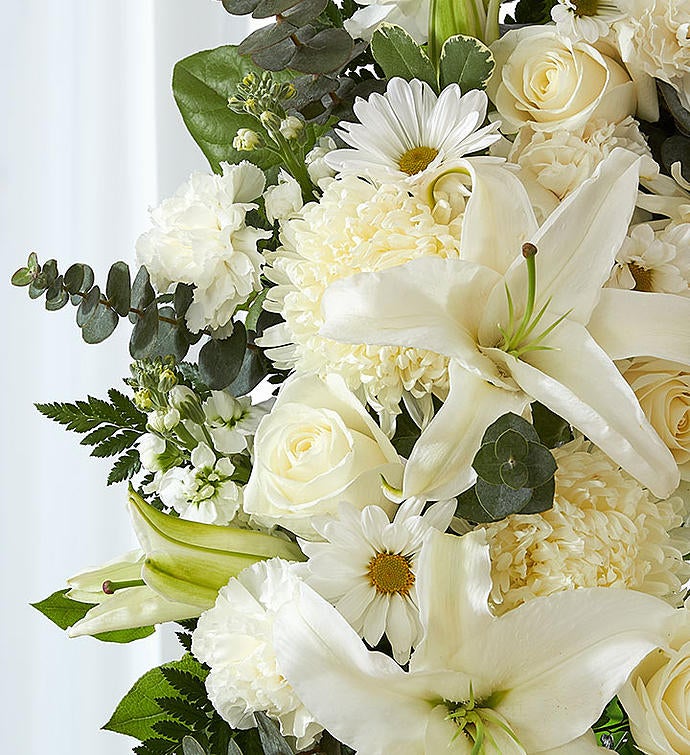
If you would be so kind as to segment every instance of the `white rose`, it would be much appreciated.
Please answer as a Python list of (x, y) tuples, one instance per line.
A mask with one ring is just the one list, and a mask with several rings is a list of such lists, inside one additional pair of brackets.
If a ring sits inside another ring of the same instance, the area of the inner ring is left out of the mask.
[(497, 64), (486, 89), (501, 116), (503, 131), (514, 132), (529, 121), (535, 128), (549, 130), (560, 128), (575, 130), (594, 117), (616, 124), (636, 112), (635, 87), (625, 69), (612, 58), (585, 42), (573, 42), (547, 27), (532, 26), (510, 31), (491, 46)]
[(646, 755), (668, 755), (672, 753), (690, 753), (690, 725), (687, 717), (690, 706), (690, 614), (687, 608), (678, 611), (674, 619), (668, 648), (655, 650), (635, 669), (618, 696), (630, 719), (631, 729), (636, 744)]
[(267, 188), (264, 195), (266, 214), (270, 223), (287, 218), (301, 209), (304, 203), (299, 183), (289, 174), (281, 170), (277, 184)]
[(276, 523), (305, 538), (313, 539), (318, 537), (312, 525), (312, 517), (336, 514), (340, 501), (347, 501), (359, 509), (376, 503), (391, 513), (391, 504), (383, 494), (381, 477), (391, 485), (399, 486), (402, 476), (402, 463), (393, 446), (339, 376), (329, 375), (324, 381), (313, 375), (300, 375), (286, 382), (281, 390), (272, 412), (261, 420), (255, 438), (255, 455), (253, 469), (245, 491), (244, 510), (266, 527)]
[(636, 358), (624, 372), (624, 376), (633, 389), (645, 414), (656, 431), (670, 450), (679, 466), (683, 479), (690, 480), (690, 372), (686, 365), (665, 360)]

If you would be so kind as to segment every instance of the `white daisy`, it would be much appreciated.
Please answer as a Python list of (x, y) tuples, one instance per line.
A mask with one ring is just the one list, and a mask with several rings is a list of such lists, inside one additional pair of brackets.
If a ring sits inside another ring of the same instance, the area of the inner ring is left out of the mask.
[(371, 504), (361, 511), (347, 502), (339, 506), (339, 519), (327, 518), (313, 525), (326, 542), (300, 542), (303, 551), (309, 557), (307, 583), (333, 604), (359, 634), (372, 646), (376, 646), (385, 633), (391, 644), (396, 661), (402, 665), (409, 660), (411, 648), (420, 641), (422, 630), (419, 615), (416, 582), (417, 558), (426, 532), (432, 527), (444, 532), (449, 525), (455, 509), (455, 501), (441, 501), (431, 506), (425, 513), (421, 514), (424, 503), (421, 499), (409, 499), (401, 504), (392, 523), (382, 508)]
[(498, 122), (478, 129), (486, 118), (488, 99), (483, 91), (473, 90), (463, 95), (457, 83), (447, 86), (438, 97), (428, 84), (418, 80), (407, 81), (396, 77), (389, 82), (386, 94), (373, 93), (368, 100), (356, 99), (353, 109), (360, 123), (342, 122), (336, 132), (352, 149), (335, 150), (325, 157), (326, 163), (341, 174), (354, 174), (381, 182), (402, 180), (416, 183), (466, 155), (484, 149), (499, 139)]
[(591, 44), (608, 35), (614, 22), (625, 16), (614, 0), (558, 0), (557, 4), (551, 9), (551, 16), (556, 25), (558, 33), (574, 42), (583, 40)]

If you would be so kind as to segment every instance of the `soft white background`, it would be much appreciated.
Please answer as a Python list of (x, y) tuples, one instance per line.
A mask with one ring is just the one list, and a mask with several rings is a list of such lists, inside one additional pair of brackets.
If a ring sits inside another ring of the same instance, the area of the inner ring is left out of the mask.
[(0, 324), (2, 336), (0, 459), (0, 573), (2, 601), (0, 611), (0, 750), (7, 755), (126, 755), (135, 741), (99, 730), (120, 698), (142, 672), (179, 652), (169, 637), (156, 636), (128, 646), (107, 645), (88, 638), (70, 640), (27, 604), (62, 588), (65, 577), (118, 555), (133, 545), (124, 507), (125, 486), (104, 487), (109, 464), (90, 458), (76, 435), (64, 431), (32, 409), (32, 401), (73, 400), (89, 394), (102, 395), (127, 372), (127, 326), (99, 347), (82, 344), (70, 304), (58, 313), (45, 312), (41, 303), (29, 301), (25, 290), (10, 288), (9, 278), (34, 248), (42, 261), (56, 256), (63, 271), (74, 261), (89, 262), (102, 283), (110, 263), (120, 258), (132, 262), (135, 238), (146, 227), (146, 209), (174, 190), (193, 168), (205, 168), (205, 160), (183, 128), (168, 85), (174, 62), (191, 53), (243, 38), (246, 21), (227, 15), (217, 0), (4, 0), (0, 32)]

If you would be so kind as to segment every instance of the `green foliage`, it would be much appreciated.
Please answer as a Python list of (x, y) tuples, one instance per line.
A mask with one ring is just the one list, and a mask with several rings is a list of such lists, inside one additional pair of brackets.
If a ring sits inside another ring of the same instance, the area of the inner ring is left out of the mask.
[(73, 403), (56, 402), (44, 404), (36, 404), (36, 408), (45, 416), (66, 427), (65, 429), (85, 435), (80, 444), (94, 447), (91, 456), (103, 458), (118, 456), (108, 478), (108, 484), (130, 479), (140, 470), (139, 454), (132, 448), (137, 439), (146, 431), (146, 415), (140, 411), (128, 397), (115, 389), (110, 389), (108, 393), (110, 401), (89, 397), (84, 401), (77, 401)]
[(441, 51), (439, 65), (439, 81), (441, 90), (452, 83), (457, 83), (463, 93), (475, 89), (484, 89), (494, 69), (494, 58), (489, 48), (481, 41), (473, 37), (458, 35), (446, 40)]
[[(67, 597), (68, 590), (59, 590), (44, 600), (31, 605), (63, 630), (68, 629), (84, 617), (96, 604), (78, 602)], [(155, 631), (153, 626), (101, 633), (93, 636), (100, 641), (119, 643), (126, 643), (149, 636)]]
[(592, 726), (599, 744), (623, 755), (641, 755), (641, 751), (635, 746), (630, 730), (628, 717), (617, 698), (613, 698), (606, 707), (598, 721)]
[(293, 755), (292, 749), (282, 735), (276, 723), (263, 713), (257, 712), (255, 716), (260, 739), (264, 755)]
[(542, 444), (548, 448), (555, 448), (568, 442), (573, 439), (572, 429), (568, 423), (545, 406), (537, 402), (531, 403), (532, 423)]
[(551, 9), (557, 4), (558, 0), (519, 0), (515, 10), (514, 18), (507, 17), (506, 23), (527, 24), (546, 24), (551, 22)]
[(552, 507), (555, 487), (554, 478), (556, 463), (548, 448), (543, 445), (534, 427), (527, 421), (511, 412), (502, 416), (487, 429), (472, 465), (478, 476), (475, 486), (459, 496), (458, 515), (472, 522), (485, 522), (496, 521), (514, 513), (538, 513)]
[(222, 390), (231, 384), (239, 374), (243, 361), (247, 345), (247, 332), (242, 322), (236, 322), (231, 335), (227, 338), (221, 340), (211, 339), (201, 348), (199, 355), (199, 368), (201, 378), (208, 387), (215, 390)]
[(371, 47), (374, 58), (381, 67), (387, 78), (400, 77), (408, 81), (417, 79), (427, 82), (434, 90), (438, 92), (438, 84), (436, 71), (431, 61), (423, 48), (402, 28), (388, 23), (383, 23), (379, 27), (372, 37)]
[(408, 458), (413, 448), (421, 433), (422, 432), (403, 405), (401, 413), (396, 417), (396, 428), (395, 433), (392, 439), (392, 443), (396, 451), (403, 457)]

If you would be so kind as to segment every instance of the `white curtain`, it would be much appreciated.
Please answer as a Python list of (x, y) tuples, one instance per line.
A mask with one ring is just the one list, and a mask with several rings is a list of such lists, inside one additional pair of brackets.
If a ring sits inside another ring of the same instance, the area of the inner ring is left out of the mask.
[(65, 577), (118, 555), (132, 546), (132, 537), (124, 506), (125, 486), (104, 487), (109, 464), (90, 458), (78, 437), (37, 414), (31, 403), (99, 396), (128, 373), (127, 326), (99, 347), (82, 344), (71, 305), (57, 313), (45, 312), (40, 302), (29, 302), (26, 291), (9, 287), (9, 278), (34, 248), (42, 261), (55, 256), (63, 269), (76, 260), (90, 263), (103, 283), (110, 263), (120, 258), (132, 262), (134, 241), (147, 224), (146, 209), (175, 188), (190, 171), (207, 165), (184, 128), (169, 90), (173, 62), (194, 52), (243, 38), (246, 20), (228, 16), (217, 0), (17, 0), (4, 3), (0, 36), (0, 196), (0, 303), (4, 358), (0, 374), (3, 425), (0, 434), (0, 570), (2, 589), (0, 644), (0, 750), (23, 755), (126, 755), (135, 741), (99, 730), (120, 698), (141, 673), (178, 653), (169, 638), (159, 635), (125, 646), (103, 644), (90, 638), (70, 640), (27, 604), (63, 587)]

